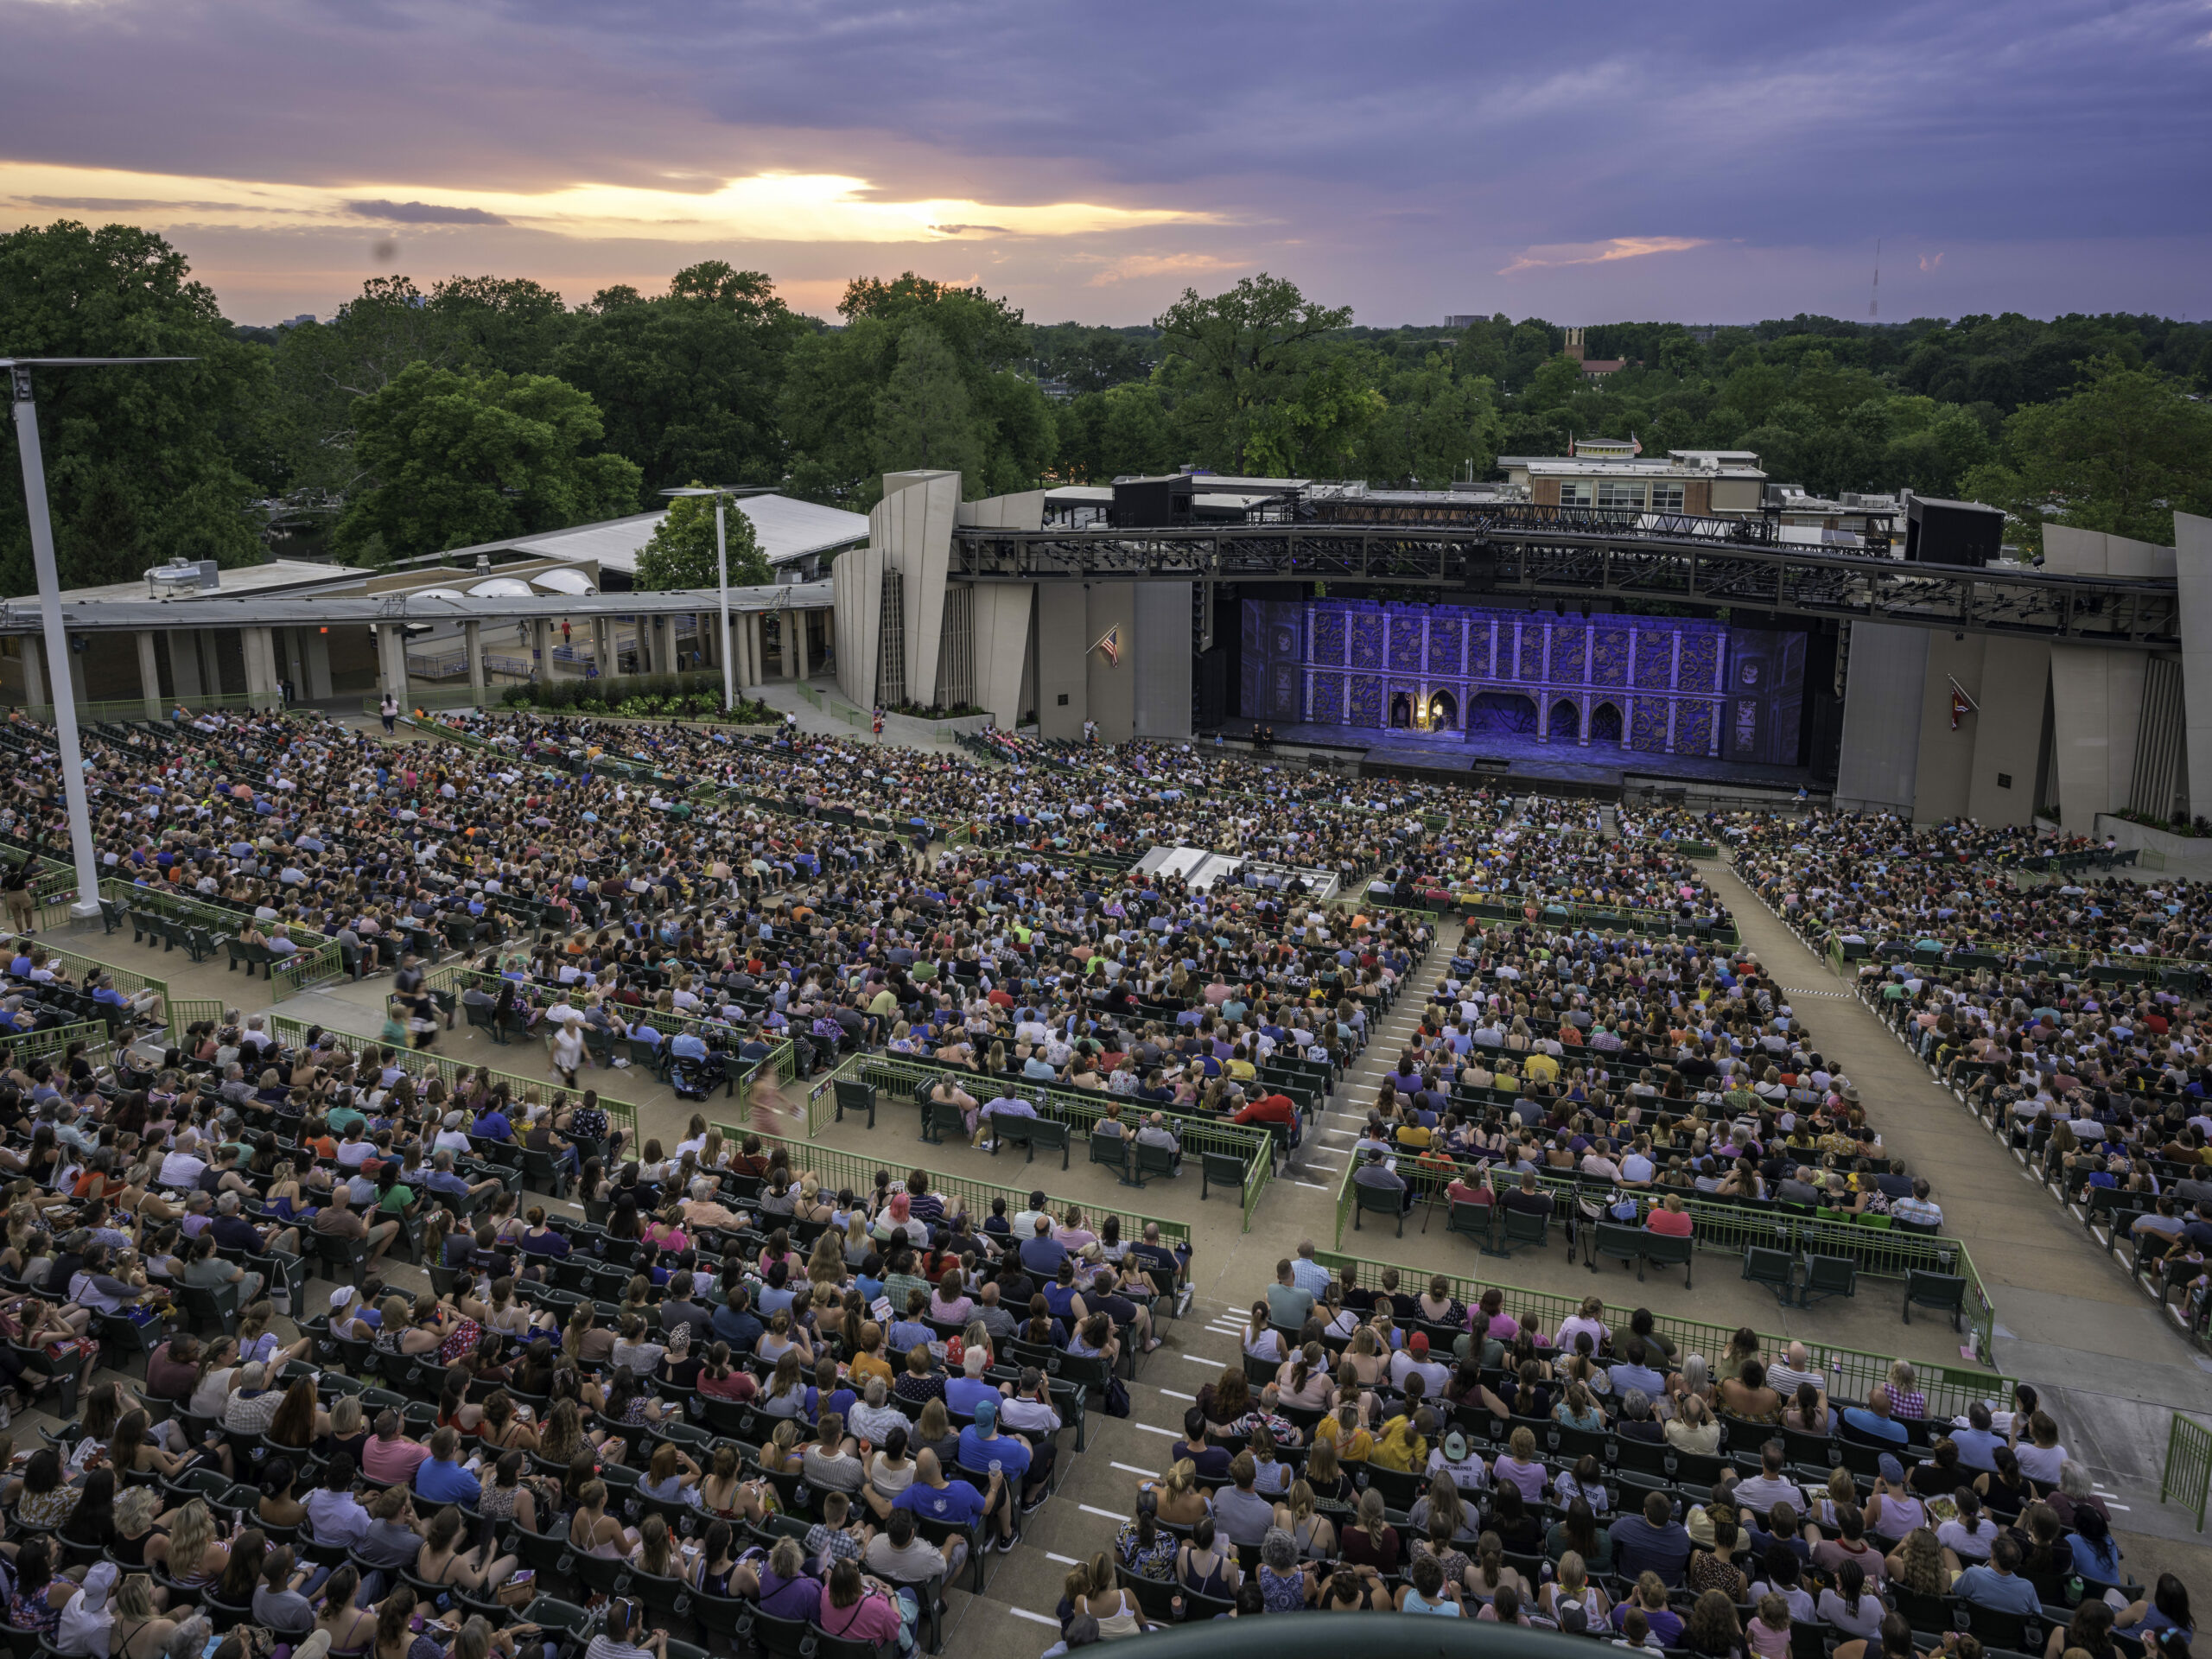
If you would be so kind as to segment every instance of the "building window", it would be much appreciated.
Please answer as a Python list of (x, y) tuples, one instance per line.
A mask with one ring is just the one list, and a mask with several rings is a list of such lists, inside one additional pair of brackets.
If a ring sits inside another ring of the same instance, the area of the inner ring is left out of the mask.
[(1597, 504), (1600, 508), (1632, 509), (1641, 510), (1644, 505), (1644, 485), (1640, 481), (1605, 480), (1599, 483), (1597, 488)]
[(1560, 486), (1560, 505), (1564, 507), (1587, 507), (1592, 504), (1592, 486), (1588, 481), (1573, 481), (1562, 480)]
[(1661, 482), (1651, 485), (1649, 506), (1653, 512), (1679, 512), (1683, 510), (1685, 502), (1684, 487), (1682, 484)]

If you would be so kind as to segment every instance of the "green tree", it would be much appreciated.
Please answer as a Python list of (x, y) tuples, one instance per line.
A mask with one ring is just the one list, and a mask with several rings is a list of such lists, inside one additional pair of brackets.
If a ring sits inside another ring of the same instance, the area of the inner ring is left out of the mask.
[(607, 289), (586, 308), (559, 363), (560, 376), (592, 395), (606, 426), (601, 448), (638, 463), (649, 492), (699, 476), (730, 485), (780, 482), (785, 463), (778, 409), (791, 348), (812, 326), (791, 312), (765, 275), (710, 260), (678, 271), (664, 296), (645, 301), (628, 289)]
[[(720, 577), (714, 497), (676, 497), (638, 559), (636, 587), (648, 591), (717, 588)], [(722, 545), (727, 556), (728, 582), (733, 587), (767, 585), (775, 579), (741, 501), (730, 501), (725, 507)]]
[(1386, 407), (1367, 428), (1354, 472), (1371, 483), (1439, 488), (1461, 475), (1487, 476), (1497, 453), (1498, 423), (1488, 379), (1454, 374), (1450, 356), (1433, 352), (1419, 368), (1394, 374), (1382, 385)]
[(2212, 409), (2190, 400), (2173, 379), (2158, 371), (2129, 367), (2117, 357), (2093, 359), (2086, 378), (2063, 400), (2022, 408), (2005, 423), (2004, 451), (2025, 496), (2047, 517), (2148, 542), (2171, 543), (2174, 509), (2202, 512), (2212, 507)]
[(1187, 446), (1208, 464), (1240, 473), (1250, 472), (1262, 452), (1280, 466), (1304, 438), (1334, 442), (1333, 429), (1357, 420), (1363, 400), (1352, 397), (1342, 369), (1332, 368), (1337, 384), (1317, 390), (1318, 403), (1294, 411), (1309, 377), (1321, 365), (1320, 340), (1351, 322), (1351, 308), (1326, 308), (1307, 300), (1293, 283), (1262, 273), (1208, 299), (1186, 288), (1182, 298), (1155, 321), (1161, 333), (1163, 385), (1174, 393), (1176, 424)]
[(988, 436), (975, 410), (951, 348), (935, 327), (919, 321), (906, 330), (899, 340), (897, 364), (875, 400), (871, 430), (871, 467), (878, 472), (923, 469), (957, 470), (969, 476), (981, 472)]
[[(194, 361), (133, 367), (33, 371), (59, 578), (65, 588), (126, 581), (174, 556), (238, 566), (263, 557), (255, 523), (245, 512), (255, 487), (238, 466), (232, 446), (257, 427), (268, 397), (270, 369), (266, 348), (232, 338), (211, 289), (190, 278), (187, 260), (156, 234), (115, 224), (96, 229), (67, 219), (0, 235), (0, 340), (11, 353), (27, 356), (175, 355)], [(0, 588), (18, 595), (35, 591), (15, 428), (9, 423), (0, 449)]]
[(1034, 487), (1052, 464), (1057, 440), (1055, 420), (1038, 385), (1014, 366), (1027, 360), (1029, 336), (1020, 311), (980, 289), (936, 283), (908, 272), (893, 280), (855, 278), (840, 304), (846, 327), (802, 339), (791, 352), (779, 410), (791, 454), (788, 488), (805, 497), (863, 510), (878, 499), (880, 472), (923, 466), (958, 467), (969, 498)]
[(638, 467), (620, 456), (588, 453), (602, 435), (601, 417), (588, 394), (550, 376), (464, 375), (418, 362), (355, 404), (354, 451), (369, 485), (353, 493), (334, 537), (340, 550), (353, 556), (413, 556), (617, 516), (635, 510), (640, 487)]

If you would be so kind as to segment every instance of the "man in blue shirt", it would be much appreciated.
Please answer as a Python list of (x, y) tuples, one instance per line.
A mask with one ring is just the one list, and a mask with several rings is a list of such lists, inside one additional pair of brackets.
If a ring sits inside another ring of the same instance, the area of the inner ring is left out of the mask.
[(937, 1452), (925, 1446), (915, 1454), (915, 1479), (893, 1499), (893, 1509), (911, 1510), (921, 1518), (953, 1526), (976, 1527), (984, 1516), (986, 1506), (982, 1494), (966, 1480), (944, 1477)]
[(417, 1466), (414, 1484), (416, 1494), (428, 1502), (442, 1504), (449, 1503), (474, 1506), (480, 1497), (480, 1483), (456, 1461), (460, 1441), (457, 1431), (448, 1426), (436, 1430), (429, 1441), (430, 1456)]
[(733, 1355), (749, 1354), (766, 1327), (751, 1311), (751, 1292), (741, 1285), (729, 1290), (727, 1300), (714, 1310), (710, 1325), (715, 1338), (729, 1344)]
[(2039, 1615), (2041, 1601), (2032, 1583), (2017, 1574), (2023, 1555), (2012, 1533), (2000, 1531), (1993, 1542), (1989, 1562), (1968, 1567), (1954, 1583), (1953, 1592), (1970, 1606), (1992, 1611), (2012, 1612), (2031, 1618)]
[(979, 1346), (968, 1348), (963, 1357), (963, 1375), (950, 1378), (945, 1384), (944, 1396), (948, 1410), (958, 1415), (974, 1415), (988, 1403), (995, 1409), (997, 1395), (996, 1386), (982, 1377), (988, 1356), (984, 1349)]
[(1870, 1390), (1868, 1406), (1847, 1408), (1840, 1415), (1845, 1438), (1864, 1444), (1904, 1446), (1910, 1438), (1905, 1427), (1892, 1418), (1890, 1397), (1885, 1388)]
[(998, 1433), (995, 1390), (990, 1398), (976, 1404), (974, 1423), (960, 1432), (959, 1467), (971, 1476), (988, 1476), (986, 1500), (988, 1513), (996, 1517), (1000, 1549), (1011, 1548), (1014, 1515), (1014, 1494), (1028, 1468), (1032, 1456), (1027, 1444), (1018, 1437)]
[(1991, 1413), (1986, 1406), (1978, 1402), (1968, 1408), (1968, 1427), (1964, 1429), (1953, 1428), (1949, 1434), (1957, 1448), (1961, 1465), (1980, 1472), (1994, 1472), (1993, 1452), (2003, 1441), (1993, 1431)]
[(1023, 1241), (1017, 1250), (1023, 1269), (1039, 1281), (1050, 1281), (1057, 1277), (1060, 1263), (1066, 1259), (1068, 1252), (1052, 1235), (1052, 1223), (1049, 1216), (1039, 1215), (1035, 1218), (1033, 1236)]

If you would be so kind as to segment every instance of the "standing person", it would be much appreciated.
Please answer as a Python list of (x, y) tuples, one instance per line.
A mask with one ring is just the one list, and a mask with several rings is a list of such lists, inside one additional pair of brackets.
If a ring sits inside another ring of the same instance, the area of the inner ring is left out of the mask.
[(35, 918), (31, 887), (35, 879), (41, 838), (36, 837), (20, 861), (0, 869), (0, 900), (4, 900), (10, 927), (16, 933), (28, 936), (33, 932)]
[(379, 713), (385, 731), (388, 737), (395, 734), (398, 704), (395, 696), (387, 689), (380, 703)]

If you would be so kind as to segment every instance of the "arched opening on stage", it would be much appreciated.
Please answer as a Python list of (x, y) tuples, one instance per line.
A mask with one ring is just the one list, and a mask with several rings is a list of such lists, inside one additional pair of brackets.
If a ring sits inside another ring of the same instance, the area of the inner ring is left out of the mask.
[(1444, 730), (1454, 728), (1459, 723), (1459, 709), (1455, 695), (1448, 690), (1440, 690), (1430, 693), (1427, 707), (1427, 726), (1429, 730)]
[(1414, 710), (1410, 694), (1402, 691), (1392, 695), (1389, 712), (1389, 725), (1394, 728), (1410, 728), (1414, 724)]
[(1537, 729), (1537, 707), (1532, 699), (1523, 694), (1487, 690), (1471, 699), (1467, 715), (1467, 729), (1470, 736), (1484, 734), (1534, 737)]
[(1560, 699), (1554, 703), (1550, 712), (1548, 726), (1548, 741), (1575, 744), (1580, 736), (1580, 713), (1571, 700)]
[(1601, 703), (1592, 711), (1589, 740), (1594, 744), (1608, 744), (1618, 747), (1623, 741), (1623, 720), (1620, 708), (1616, 704), (1609, 702)]

